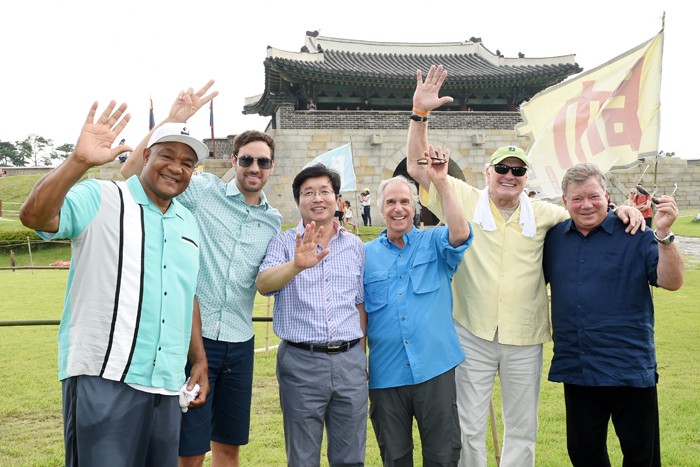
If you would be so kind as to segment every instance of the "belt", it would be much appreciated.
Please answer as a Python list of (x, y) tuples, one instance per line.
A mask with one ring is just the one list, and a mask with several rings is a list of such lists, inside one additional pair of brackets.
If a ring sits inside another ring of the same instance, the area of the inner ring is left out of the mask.
[(325, 353), (330, 354), (336, 354), (348, 351), (350, 349), (356, 345), (361, 339), (356, 339), (354, 340), (334, 345), (327, 345), (329, 346), (322, 345), (303, 343), (298, 343), (287, 341), (288, 345), (313, 352)]

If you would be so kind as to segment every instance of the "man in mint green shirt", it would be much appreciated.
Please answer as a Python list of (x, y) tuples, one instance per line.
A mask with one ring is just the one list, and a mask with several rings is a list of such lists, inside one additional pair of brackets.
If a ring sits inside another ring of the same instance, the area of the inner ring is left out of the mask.
[(191, 213), (173, 198), (187, 188), (196, 162), (209, 154), (205, 145), (189, 135), (183, 124), (165, 124), (150, 136), (142, 159), (146, 162), (141, 175), (122, 182), (90, 180), (75, 185), (89, 169), (114, 160), (127, 146), (110, 147), (129, 120), (125, 103), (115, 110), (114, 100), (96, 120), (97, 101), (92, 106), (73, 152), (62, 164), (38, 181), (20, 210), (20, 219), (25, 226), (35, 229), (44, 239), (70, 238), (73, 250), (65, 303), (59, 331), (59, 377), (62, 383), (66, 466), (112, 465), (122, 467), (152, 464), (156, 458), (159, 465), (175, 467), (178, 463), (179, 425), (182, 413), (178, 395), (185, 382), (184, 366), (189, 358), (193, 365), (191, 385), (200, 384), (202, 392), (190, 406), (203, 404), (208, 390), (207, 364), (201, 339), (198, 313), (192, 314), (199, 260), (199, 231)]

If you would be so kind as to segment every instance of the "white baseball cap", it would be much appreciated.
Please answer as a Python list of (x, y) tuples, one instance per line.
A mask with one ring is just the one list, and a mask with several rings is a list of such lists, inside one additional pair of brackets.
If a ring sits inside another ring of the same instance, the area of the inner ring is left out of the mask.
[(191, 146), (196, 155), (199, 162), (209, 156), (209, 149), (204, 143), (190, 136), (185, 123), (165, 123), (156, 129), (149, 140), (147, 147), (148, 148), (157, 143), (172, 142), (179, 142)]

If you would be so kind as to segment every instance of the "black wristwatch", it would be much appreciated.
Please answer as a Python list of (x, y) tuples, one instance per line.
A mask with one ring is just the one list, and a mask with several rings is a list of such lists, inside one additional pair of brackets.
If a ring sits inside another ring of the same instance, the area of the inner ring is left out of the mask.
[(418, 122), (425, 122), (429, 119), (428, 118), (427, 116), (421, 116), (416, 114), (412, 114), (410, 117), (410, 119)]
[(657, 236), (656, 229), (654, 232), (654, 238), (657, 242), (658, 243), (664, 245), (668, 245), (674, 242), (675, 238), (675, 235), (670, 230), (669, 232), (664, 238), (660, 238)]

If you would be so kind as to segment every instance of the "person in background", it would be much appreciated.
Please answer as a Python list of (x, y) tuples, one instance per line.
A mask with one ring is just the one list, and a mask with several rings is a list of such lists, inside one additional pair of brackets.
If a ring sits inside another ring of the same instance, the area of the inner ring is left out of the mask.
[(414, 216), (414, 220), (413, 222), (416, 227), (420, 228), (421, 226), (421, 214), (422, 206), (419, 200), (416, 205), (416, 212)]
[(345, 203), (342, 197), (342, 194), (338, 194), (337, 207), (336, 211), (335, 212), (335, 216), (338, 220), (338, 221), (341, 226), (344, 225), (344, 217), (346, 208)]
[(372, 225), (371, 218), (371, 196), (369, 188), (365, 188), (358, 196), (358, 199), (360, 202), (363, 210), (361, 214), (363, 221), (365, 227)]
[(464, 359), (452, 318), (452, 277), (473, 237), (464, 213), (454, 197), (446, 177), (448, 156), (439, 149), (437, 157), (430, 147), (428, 175), (441, 197), (448, 226), (421, 230), (416, 229), (413, 222), (418, 197), (415, 186), (401, 175), (380, 183), (378, 191), (378, 206), (387, 226), (378, 238), (366, 244), (366, 260), (364, 280), (369, 352), (369, 383), (370, 415), (382, 457), (385, 466), (413, 466), (413, 421), (414, 417), (420, 433), (424, 465), (456, 466), (460, 456), (461, 440), (456, 398), (455, 369)]
[(354, 233), (359, 234), (359, 230), (356, 223), (353, 222), (353, 217), (354, 215), (352, 210), (350, 201), (348, 199), (344, 202), (346, 207), (344, 217), (344, 227), (352, 226)]
[(364, 311), (363, 275), (365, 259), (364, 245), (358, 237), (341, 228), (333, 218), (341, 183), (339, 174), (320, 163), (301, 170), (293, 180), (292, 189), (301, 217), (297, 227), (278, 234), (270, 243), (257, 280), (258, 291), (265, 296), (274, 296), (273, 330), (281, 340), (277, 356), (277, 375), (288, 465), (294, 467), (319, 467), (324, 425), (327, 433), (327, 455), (330, 466), (362, 466), (365, 458), (367, 415), (367, 388), (365, 343), (366, 315)]
[(95, 120), (98, 103), (92, 105), (75, 147), (66, 160), (37, 182), (19, 212), (23, 225), (36, 230), (43, 239), (71, 238), (73, 249), (66, 298), (58, 336), (59, 378), (62, 382), (65, 462), (69, 466), (144, 466), (151, 465), (176, 466), (181, 415), (180, 391), (186, 388), (184, 367), (188, 360), (192, 365), (190, 390), (198, 384), (201, 390), (188, 407), (202, 405), (208, 392), (207, 362), (202, 343), (198, 310), (193, 308), (201, 242), (197, 224), (190, 212), (174, 199), (188, 187), (195, 164), (209, 154), (205, 144), (190, 136), (183, 124), (162, 126), (150, 136), (143, 154), (144, 167), (141, 174), (123, 182), (88, 180), (75, 185), (89, 169), (112, 161), (129, 147), (110, 147), (129, 121), (125, 103), (117, 108), (113, 100)]
[(651, 202), (652, 196), (643, 194), (633, 187), (630, 191), (628, 198), (625, 203), (626, 204), (640, 211), (644, 218), (647, 227), (651, 228), (653, 216), (652, 201)]
[[(131, 154), (127, 151), (123, 152), (124, 153), (119, 154), (118, 159), (121, 162), (119, 163), (124, 163), (129, 156)], [(125, 139), (121, 139), (119, 143), (120, 146), (125, 145)]]
[(655, 219), (656, 231), (649, 230), (635, 236), (625, 235), (625, 226), (608, 208), (609, 196), (604, 175), (593, 163), (580, 163), (568, 169), (561, 182), (563, 202), (571, 217), (551, 229), (546, 236), (543, 263), (545, 278), (551, 287), (552, 322), (554, 346), (549, 381), (564, 383), (568, 454), (574, 466), (610, 466), (607, 448), (608, 426), (611, 419), (624, 457), (622, 465), (661, 466), (657, 386), (659, 378), (654, 343), (654, 309), (650, 285), (674, 291), (681, 287), (684, 279), (683, 262), (670, 228), (679, 214), (675, 200), (668, 196), (660, 197)]

